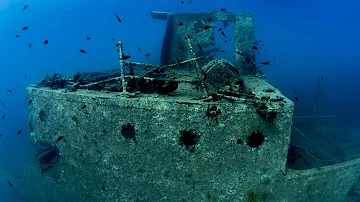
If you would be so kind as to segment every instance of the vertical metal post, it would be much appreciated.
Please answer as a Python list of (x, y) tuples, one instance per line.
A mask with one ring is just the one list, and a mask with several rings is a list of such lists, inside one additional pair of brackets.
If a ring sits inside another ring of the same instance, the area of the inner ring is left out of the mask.
[[(194, 50), (193, 52), (193, 48), (190, 40), (187, 36), (186, 39), (188, 43), (190, 51), (192, 55), (192, 58), (195, 58), (196, 56)], [(191, 62), (194, 64), (196, 73), (198, 74), (201, 73), (201, 69), (196, 61)]]
[[(201, 68), (198, 64), (196, 60), (195, 60), (192, 62), (195, 67), (195, 70), (198, 76), (199, 76), (200, 72), (203, 77), (207, 76), (206, 75), (206, 74), (202, 68), (201, 70)], [(194, 51), (190, 40), (189, 37), (185, 36), (186, 39), (188, 43), (190, 51), (191, 51), (192, 57), (192, 58), (196, 58), (196, 55)], [(208, 93), (205, 85), (204, 84), (204, 78), (203, 80), (202, 78), (201, 83), (205, 97), (208, 97)]]
[(124, 74), (124, 70), (123, 53), (123, 49), (122, 42), (120, 41), (116, 43), (117, 49), (119, 56), (120, 68), (121, 72), (122, 88), (123, 88), (122, 92), (125, 93), (126, 93), (126, 84)]

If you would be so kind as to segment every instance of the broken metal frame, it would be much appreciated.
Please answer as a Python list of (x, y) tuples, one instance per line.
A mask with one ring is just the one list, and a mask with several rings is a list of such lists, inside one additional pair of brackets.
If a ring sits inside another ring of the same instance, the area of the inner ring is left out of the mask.
[[(209, 97), (208, 87), (210, 87), (205, 81), (207, 77), (206, 72), (201, 68), (197, 62), (197, 60), (202, 59), (202, 57), (196, 57), (190, 37), (184, 33), (179, 34), (184, 34), (186, 40), (184, 44), (188, 45), (192, 59), (182, 61), (178, 61), (175, 64), (157, 65), (127, 61), (123, 54), (123, 41), (116, 42), (117, 50), (119, 55), (119, 59), (122, 87), (122, 94), (130, 94), (127, 91), (127, 83), (125, 79), (126, 77), (124, 71), (124, 66), (136, 66), (144, 68), (145, 71), (148, 68), (155, 68), (147, 74), (156, 73), (161, 73), (179, 66), (190, 63), (195, 70), (197, 78), (192, 81), (179, 79), (175, 77), (169, 79), (165, 79), (166, 82), (171, 81), (189, 83), (197, 86), (204, 94), (203, 98), (208, 99), (214, 99), (213, 96), (218, 96), (233, 100), (238, 100), (237, 97), (230, 96), (226, 96), (223, 94), (213, 93)], [(251, 13), (241, 13), (233, 14), (235, 13), (214, 11), (209, 13), (201, 13), (198, 15), (204, 17), (209, 16), (213, 17), (215, 21), (233, 22), (235, 26), (234, 28), (235, 42), (235, 52), (234, 50), (235, 63), (240, 66), (247, 59), (237, 52), (245, 52), (251, 55), (253, 52), (251, 48), (251, 44), (254, 40), (253, 27), (253, 17)], [(154, 18), (166, 20), (171, 16), (175, 14), (160, 12), (152, 12), (151, 15)], [(244, 38), (249, 39), (249, 42), (242, 40)], [(118, 78), (112, 78), (107, 81), (110, 81)], [(130, 71), (130, 75), (133, 72), (131, 67)], [(146, 80), (151, 78), (143, 77)], [(177, 14), (181, 16), (185, 14)], [(91, 84), (86, 84), (90, 86)]]
[[(124, 66), (128, 66), (132, 65), (144, 68), (146, 71), (148, 67), (149, 68), (156, 68), (152, 71), (162, 72), (166, 70), (169, 70), (181, 65), (190, 63), (197, 64), (195, 61), (201, 59), (201, 57), (195, 57), (195, 54), (193, 54), (194, 57), (188, 60), (182, 61), (174, 64), (168, 65), (157, 65), (145, 63), (141, 63), (128, 61), (125, 61), (123, 57), (123, 50), (122, 41), (118, 41), (116, 45), (119, 56), (120, 69), (121, 73), (122, 89), (123, 87), (122, 92), (123, 94), (127, 94), (126, 89), (126, 83), (125, 78), (129, 76), (125, 76), (124, 70)], [(147, 80), (155, 80), (155, 78), (145, 77), (141, 77)], [(176, 81), (188, 83), (192, 81), (184, 80), (176, 80)], [(197, 69), (200, 69), (203, 73), (203, 70), (197, 65)], [(135, 76), (134, 76), (130, 76), (130, 78), (139, 78)], [(112, 80), (117, 78), (112, 78), (107, 80), (107, 81)], [(192, 49), (191, 44), (189, 41), (190, 48)], [(206, 93), (206, 89), (204, 88), (204, 89)]]
[[(193, 58), (183, 61), (179, 61), (178, 63), (167, 65), (157, 65), (145, 63), (133, 62), (129, 61), (125, 61), (123, 57), (123, 48), (121, 40), (117, 44), (117, 50), (119, 54), (119, 59), (121, 75), (120, 77), (111, 78), (106, 80), (84, 85), (82, 86), (87, 86), (99, 84), (104, 82), (108, 82), (108, 81), (121, 79), (122, 83), (122, 94), (126, 95), (130, 94), (126, 90), (126, 83), (125, 78), (142, 78), (146, 80), (155, 80), (156, 78), (136, 76), (130, 75), (125, 75), (124, 70), (124, 66), (130, 66), (132, 65), (144, 68), (145, 71), (148, 68), (156, 68), (150, 72), (161, 72), (172, 69), (179, 66), (190, 63), (193, 65), (197, 73), (200, 78), (198, 78), (204, 94), (204, 101), (209, 101), (213, 99), (213, 96), (209, 95), (205, 84), (206, 72), (198, 65), (196, 61), (203, 58), (201, 57), (196, 57), (192, 46), (189, 38), (186, 38), (187, 41), (192, 54)], [(216, 97), (217, 96), (230, 100), (235, 101), (250, 101), (244, 98), (239, 98), (219, 93), (216, 93)], [(185, 83), (189, 83), (195, 85), (197, 81), (177, 79), (175, 78), (173, 81)], [(202, 79), (199, 73), (203, 76)], [(256, 103), (258, 101), (253, 101)]]
[[(207, 77), (206, 76), (206, 73), (204, 71), (198, 64), (196, 61), (193, 61), (192, 63), (195, 68), (195, 72), (197, 73), (197, 76), (199, 76), (199, 71), (202, 74), (203, 78)], [(185, 36), (187, 41), (193, 58), (197, 57), (196, 56), (196, 55), (191, 44), (190, 38)], [(201, 81), (201, 86), (203, 89), (203, 91), (205, 95), (205, 97), (208, 97), (208, 92), (204, 83), (204, 79), (199, 80)]]
[[(124, 59), (123, 42), (119, 40), (116, 44), (119, 57), (120, 70), (121, 76), (107, 79), (102, 81), (81, 85), (79, 86), (85, 87), (121, 79), (122, 90), (121, 94), (128, 96), (134, 94), (127, 91), (127, 82), (126, 78), (141, 78), (147, 80), (161, 80), (167, 82), (171, 81), (181, 83), (189, 83), (195, 86), (202, 91), (204, 95), (203, 97), (204, 101), (210, 101), (218, 98), (223, 98), (234, 101), (247, 101), (257, 103), (259, 103), (259, 101), (246, 98), (241, 98), (237, 94), (238, 92), (231, 91), (234, 95), (226, 95), (227, 92), (220, 91), (212, 92), (209, 96), (209, 87), (210, 89), (212, 84), (206, 83), (207, 74), (199, 65), (197, 61), (203, 57), (196, 57), (190, 37), (187, 33), (184, 33), (185, 39), (184, 44), (188, 45), (191, 57), (191, 59), (186, 60), (172, 64), (160, 65), (155, 65), (151, 64), (126, 61), (127, 58)], [(207, 16), (212, 16), (217, 21), (222, 21), (226, 22), (230, 21), (235, 24), (234, 33), (236, 41), (234, 54), (235, 56), (235, 62), (241, 66), (241, 61), (245, 60), (242, 55), (237, 53), (242, 46), (241, 52), (253, 53), (250, 42), (252, 42), (254, 38), (253, 31), (253, 18), (251, 13), (242, 13), (236, 14), (228, 12), (218, 12), (214, 11), (209, 13), (201, 13), (202, 17)], [(190, 63), (196, 72), (196, 77), (192, 80), (178, 79), (176, 73), (172, 72), (174, 76), (169, 79), (163, 79), (153, 78), (153, 76), (147, 76), (153, 73), (162, 73), (183, 65), (187, 64)], [(148, 68), (155, 68), (147, 73), (147, 75), (142, 76), (134, 76), (132, 66), (142, 67), (146, 72)], [(161, 13), (161, 19), (167, 19), (171, 15), (176, 15), (169, 13)], [(130, 66), (130, 75), (125, 75), (124, 68), (126, 66)], [(244, 43), (243, 38), (249, 38), (249, 43)]]
[[(224, 95), (230, 91), (223, 90), (216, 93), (212, 95), (208, 95), (208, 92), (205, 84), (206, 72), (198, 65), (196, 61), (203, 58), (201, 57), (196, 57), (192, 46), (189, 38), (186, 38), (193, 56), (193, 58), (183, 61), (179, 61), (178, 63), (167, 65), (158, 65), (128, 61), (125, 61), (123, 57), (123, 48), (121, 40), (117, 44), (117, 50), (119, 54), (119, 59), (121, 75), (120, 77), (116, 77), (97, 82), (89, 83), (91, 84), (81, 85), (85, 87), (98, 84), (106, 82), (113, 80), (117, 80), (121, 79), (122, 83), (123, 91), (122, 89), (122, 94), (128, 96), (133, 94), (127, 92), (125, 88), (126, 88), (125, 78), (141, 78), (146, 80), (150, 80), (152, 81), (157, 79), (155, 78), (130, 75), (125, 75), (124, 70), (124, 66), (130, 66), (132, 65), (144, 68), (145, 71), (148, 68), (156, 68), (150, 72), (162, 72), (166, 70), (170, 70), (185, 64), (192, 63), (199, 77), (201, 87), (202, 87), (204, 95), (203, 97), (203, 101), (208, 102), (214, 99), (214, 95), (228, 100), (233, 101), (249, 102), (253, 104), (258, 103), (262, 103), (262, 101), (236, 97), (227, 95)], [(176, 79), (176, 78), (171, 80), (173, 81), (181, 83), (187, 83), (195, 85), (198, 84), (196, 80), (190, 80)], [(246, 96), (246, 94), (241, 93), (237, 93), (238, 95), (242, 95)], [(201, 79), (200, 72), (203, 77)]]
[[(297, 137), (298, 140), (299, 138), (296, 136), (300, 135), (302, 137), (301, 139), (306, 140), (308, 144), (310, 143), (315, 148), (323, 154), (327, 156), (327, 160), (316, 158), (318, 160), (327, 161), (331, 161), (335, 160), (330, 156), (332, 155), (329, 154), (320, 147), (306, 136), (306, 135), (297, 128), (294, 125), (292, 128), (295, 135), (295, 137)], [(308, 151), (304, 148), (298, 145), (293, 145), (304, 150), (308, 153), (313, 157), (313, 155)]]

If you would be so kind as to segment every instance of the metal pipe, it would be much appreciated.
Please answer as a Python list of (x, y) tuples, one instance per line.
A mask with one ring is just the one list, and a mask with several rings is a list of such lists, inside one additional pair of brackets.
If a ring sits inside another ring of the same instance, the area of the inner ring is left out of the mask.
[(116, 43), (117, 49), (119, 55), (120, 69), (121, 73), (122, 87), (123, 88), (122, 91), (124, 93), (126, 93), (126, 83), (124, 75), (124, 68), (123, 53), (123, 49), (122, 42), (120, 41)]

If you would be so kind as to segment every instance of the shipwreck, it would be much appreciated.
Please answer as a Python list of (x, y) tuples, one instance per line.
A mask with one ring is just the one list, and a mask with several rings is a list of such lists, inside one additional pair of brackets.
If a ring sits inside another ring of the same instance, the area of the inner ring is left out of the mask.
[[(310, 158), (293, 143), (292, 133), (302, 134), (300, 130), (292, 127), (294, 103), (271, 84), (256, 65), (255, 53), (252, 48), (254, 41), (254, 19), (251, 13), (214, 12), (208, 13), (173, 13), (151, 12), (153, 18), (167, 20), (167, 28), (162, 45), (161, 64), (138, 63), (124, 56), (121, 40), (117, 43), (120, 65), (119, 69), (100, 72), (80, 73), (67, 77), (56, 74), (46, 77), (37, 84), (26, 88), (29, 102), (29, 115), (32, 144), (45, 146), (27, 166), (25, 178), (12, 180), (15, 188), (25, 196), (35, 201), (100, 201), (104, 202), (177, 201), (244, 201), (249, 202), (264, 201), (268, 202), (293, 201), (357, 201), (360, 160), (356, 158), (320, 164), (308, 164), (301, 169), (296, 169), (295, 162), (299, 165)], [(216, 58), (210, 48), (214, 45), (215, 22), (233, 26), (233, 61)], [(199, 47), (205, 49), (199, 52)]]

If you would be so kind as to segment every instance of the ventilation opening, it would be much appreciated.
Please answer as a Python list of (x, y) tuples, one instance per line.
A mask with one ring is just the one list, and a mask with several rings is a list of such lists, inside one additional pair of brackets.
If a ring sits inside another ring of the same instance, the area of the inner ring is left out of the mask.
[(124, 124), (122, 127), (121, 132), (122, 136), (126, 138), (127, 139), (132, 140), (130, 139), (135, 140), (136, 140), (135, 135), (135, 129), (131, 124), (127, 123), (128, 124)]
[(247, 145), (254, 148), (258, 147), (263, 144), (263, 143), (265, 139), (265, 138), (262, 134), (261, 132), (257, 131), (254, 132), (253, 131), (251, 135), (247, 137)]
[(181, 132), (180, 130), (180, 144), (186, 147), (186, 149), (190, 151), (191, 152), (195, 151), (195, 146), (199, 140), (200, 139), (199, 135), (198, 135), (193, 131), (182, 130)]
[(243, 142), (240, 138), (238, 139), (237, 140), (237, 144), (243, 144)]
[(44, 110), (41, 110), (39, 113), (39, 117), (41, 122), (45, 122), (47, 118), (47, 116)]
[(55, 147), (47, 147), (40, 151), (35, 155), (35, 157), (38, 161), (38, 165), (41, 173), (46, 175), (55, 179), (59, 179), (60, 177), (60, 173), (61, 169), (60, 168), (61, 164), (59, 152), (57, 148)]

